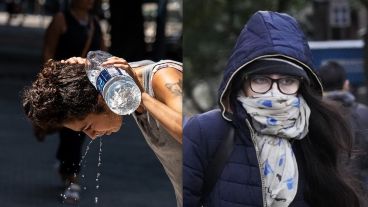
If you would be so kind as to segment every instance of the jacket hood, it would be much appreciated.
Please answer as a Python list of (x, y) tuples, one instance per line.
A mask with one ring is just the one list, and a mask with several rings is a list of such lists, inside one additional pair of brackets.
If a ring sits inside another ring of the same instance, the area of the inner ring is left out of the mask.
[(222, 116), (227, 120), (232, 121), (229, 96), (231, 91), (232, 82), (234, 78), (242, 69), (246, 70), (247, 65), (258, 59), (269, 57), (273, 57), (282, 58), (295, 63), (302, 67), (307, 73), (310, 79), (310, 85), (322, 94), (323, 89), (321, 83), (314, 70), (311, 52), (309, 48), (308, 43), (303, 33), (295, 19), (287, 14), (268, 11), (258, 11), (251, 17), (241, 32), (229, 59), (223, 75), (223, 79), (218, 92), (218, 103), (222, 112)]

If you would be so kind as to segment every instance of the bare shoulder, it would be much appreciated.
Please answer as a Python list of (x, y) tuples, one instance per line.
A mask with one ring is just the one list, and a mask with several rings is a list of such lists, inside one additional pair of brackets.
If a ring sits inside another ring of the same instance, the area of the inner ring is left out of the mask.
[(64, 14), (61, 12), (59, 12), (55, 14), (52, 20), (52, 21), (49, 26), (49, 29), (63, 31), (65, 31), (66, 27), (66, 24)]
[(170, 92), (173, 94), (171, 95), (176, 95), (181, 96), (182, 94), (182, 72), (177, 69), (169, 67), (165, 68), (163, 68), (157, 71), (153, 77), (152, 82), (153, 89), (155, 93), (155, 94), (159, 94), (162, 92)]
[(163, 68), (157, 71), (153, 77), (152, 81), (152, 85), (155, 96), (155, 98), (164, 103), (168, 105), (175, 105), (175, 108), (180, 107), (182, 106), (180, 105), (179, 107), (179, 101), (181, 105), (182, 99), (182, 82), (183, 78), (182, 72), (177, 69), (170, 67), (166, 67), (168, 68)]

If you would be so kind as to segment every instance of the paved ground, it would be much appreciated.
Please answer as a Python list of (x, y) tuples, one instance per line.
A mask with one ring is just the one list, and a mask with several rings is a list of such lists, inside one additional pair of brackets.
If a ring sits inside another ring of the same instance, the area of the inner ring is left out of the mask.
[[(20, 92), (24, 86), (30, 83), (40, 66), (40, 60), (42, 37), (44, 31), (43, 27), (37, 26), (37, 22), (32, 21), (22, 27), (4, 25), (4, 14), (0, 12), (0, 144), (0, 207), (34, 207), (67, 206), (59, 202), (59, 196), (62, 190), (55, 168), (55, 156), (58, 139), (56, 135), (49, 136), (44, 143), (38, 143), (32, 135), (31, 127), (23, 115), (20, 103)], [(82, 191), (82, 200), (78, 207), (89, 207), (93, 206), (108, 207), (112, 206), (117, 207), (143, 207), (147, 206), (154, 207), (171, 207), (175, 206), (174, 194), (170, 183), (156, 157), (146, 144), (134, 122), (131, 118), (127, 116), (122, 130), (118, 133), (103, 138), (101, 175), (99, 184), (100, 188), (96, 191), (96, 181), (99, 141), (91, 143), (91, 148), (86, 158), (87, 164), (81, 171), (85, 178), (81, 178), (82, 187), (87, 189)], [(97, 195), (98, 203), (93, 202)]]

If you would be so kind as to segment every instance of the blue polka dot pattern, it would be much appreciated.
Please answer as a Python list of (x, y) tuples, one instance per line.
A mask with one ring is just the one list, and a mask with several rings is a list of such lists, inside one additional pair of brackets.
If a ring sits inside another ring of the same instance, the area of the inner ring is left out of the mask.
[(273, 117), (267, 117), (267, 124), (273, 126), (277, 125), (277, 119), (276, 119)]
[(273, 171), (270, 164), (269, 165), (268, 160), (265, 161), (264, 170), (264, 175), (266, 176), (270, 174), (271, 173), (273, 173)]
[(260, 104), (263, 106), (271, 108), (272, 106), (272, 101), (270, 100), (262, 100)]
[(292, 104), (292, 106), (296, 107), (297, 108), (301, 107), (300, 106), (300, 99), (298, 98), (296, 99), (295, 100)]
[(290, 178), (285, 181), (287, 185), (287, 187), (289, 190), (293, 189), (294, 185), (294, 179), (292, 178)]

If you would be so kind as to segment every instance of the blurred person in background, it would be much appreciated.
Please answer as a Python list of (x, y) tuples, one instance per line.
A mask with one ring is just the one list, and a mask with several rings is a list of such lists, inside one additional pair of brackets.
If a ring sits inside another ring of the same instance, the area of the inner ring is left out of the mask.
[(19, 25), (20, 27), (23, 23), (25, 19), (25, 15), (23, 9), (23, 0), (6, 0), (5, 2), (6, 6), (6, 10), (8, 14), (7, 23), (5, 24), (10, 25), (11, 25), (12, 21), (19, 15), (21, 15), (22, 16), (20, 22), (19, 20)]
[[(107, 49), (104, 43), (103, 33), (100, 26), (98, 17), (91, 12), (94, 5), (94, 0), (71, 0), (69, 8), (64, 11), (56, 13), (53, 18), (47, 29), (44, 37), (43, 56), (43, 63), (51, 59), (60, 60), (69, 58), (75, 56), (85, 57), (88, 51), (93, 50), (106, 50)], [(79, 201), (80, 197), (80, 187), (78, 183), (78, 177), (80, 170), (81, 153), (83, 144), (85, 138), (85, 134), (76, 132), (67, 128), (63, 128), (59, 130), (60, 140), (56, 156), (59, 162), (58, 170), (65, 186), (65, 190), (62, 196), (63, 201), (69, 203), (75, 203)], [(44, 139), (48, 129), (42, 129), (44, 126), (34, 126), (36, 135), (40, 140)]]
[(338, 103), (343, 114), (351, 125), (354, 137), (353, 144), (353, 154), (350, 163), (347, 165), (358, 178), (363, 186), (365, 193), (368, 191), (368, 161), (367, 157), (368, 147), (368, 107), (361, 103), (357, 102), (355, 96), (350, 91), (350, 83), (347, 77), (345, 69), (338, 63), (333, 61), (330, 61), (320, 67), (318, 74), (322, 82), (324, 89), (324, 97), (328, 100), (334, 101)]
[(191, 207), (207, 206), (212, 207), (247, 207), (251, 206), (284, 207), (324, 207), (328, 206), (341, 207), (361, 207), (358, 193), (348, 174), (340, 170), (339, 159), (341, 153), (348, 153), (351, 140), (350, 128), (338, 111), (322, 99), (322, 85), (315, 72), (312, 61), (312, 56), (305, 37), (296, 20), (287, 14), (268, 11), (259, 11), (252, 15), (241, 32), (230, 56), (219, 89), (218, 104), (220, 108), (196, 115), (189, 119), (183, 129), (183, 198), (184, 206)]

